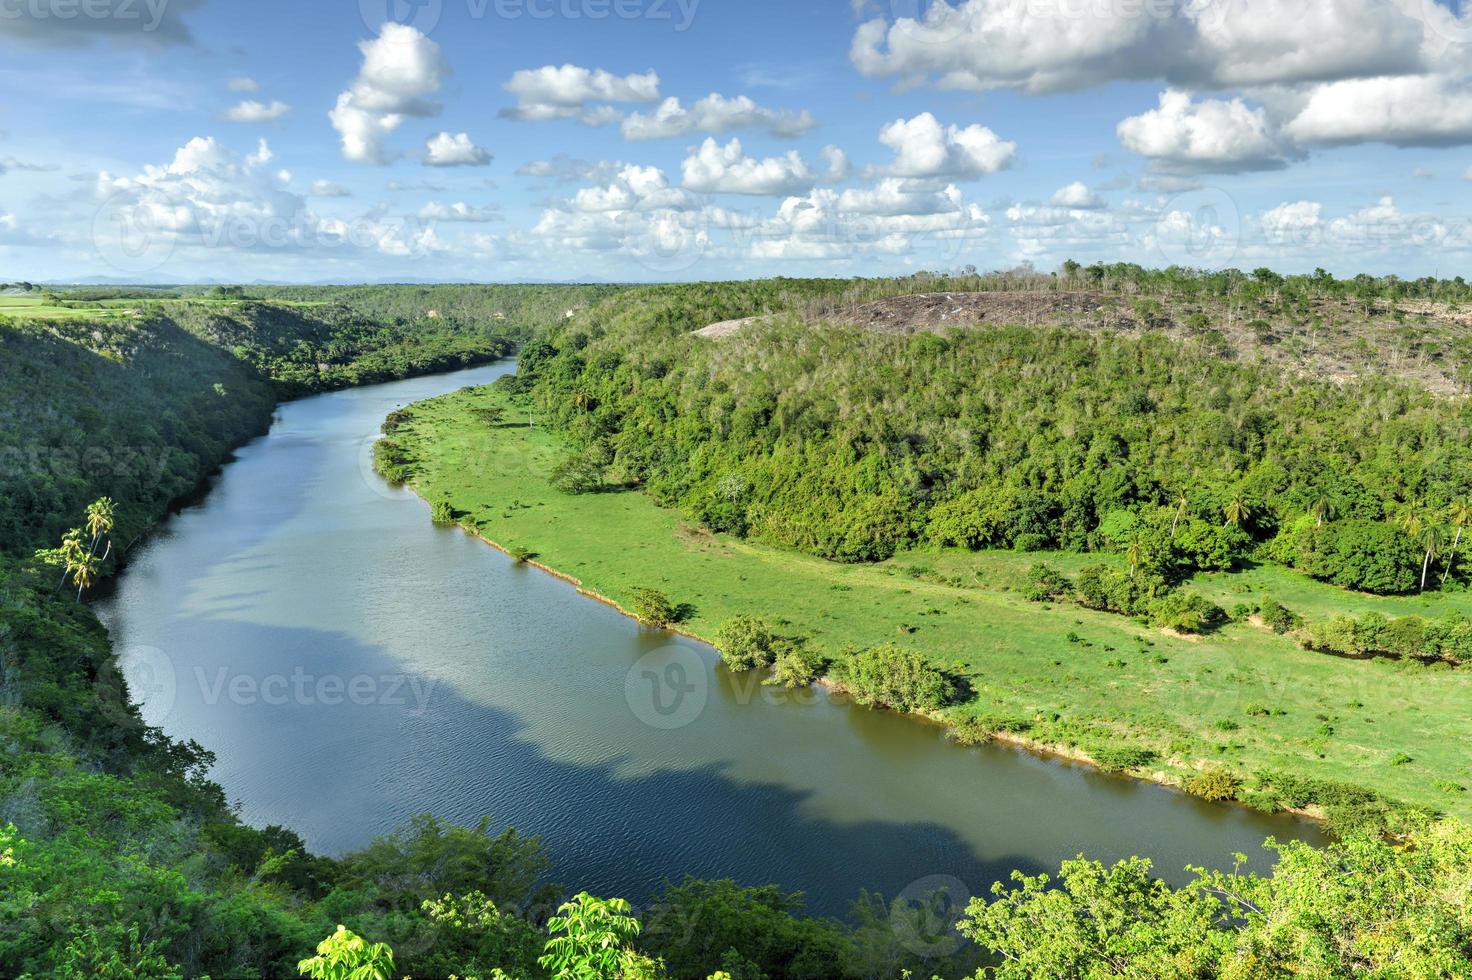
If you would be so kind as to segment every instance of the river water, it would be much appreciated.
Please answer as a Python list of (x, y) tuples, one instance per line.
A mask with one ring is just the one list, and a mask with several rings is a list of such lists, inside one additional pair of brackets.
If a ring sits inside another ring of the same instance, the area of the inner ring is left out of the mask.
[(803, 890), (814, 911), (840, 915), (863, 888), (892, 895), (932, 890), (939, 882), (980, 894), (1013, 869), (1048, 870), (1081, 852), (1106, 861), (1142, 853), (1168, 878), (1181, 882), (1186, 864), (1226, 867), (1240, 850), (1266, 869), (1265, 837), (1321, 839), (1312, 824), (1193, 800), (1171, 791), (997, 746), (958, 749), (931, 725), (813, 697), (780, 696), (727, 672), (704, 645), (646, 631), (551, 575), (520, 565), (458, 530), (433, 528), (424, 503), (371, 473), (371, 442), (386, 415), (398, 407), (513, 371), (509, 363), (284, 403), (269, 434), (241, 449), (203, 500), (169, 520), (136, 554), (101, 609), (148, 721), (218, 753), (215, 776), (250, 823), (291, 826), (319, 852), (352, 851), (425, 811), (464, 824), (482, 817), (546, 838), (557, 883), (637, 900), (686, 874)]

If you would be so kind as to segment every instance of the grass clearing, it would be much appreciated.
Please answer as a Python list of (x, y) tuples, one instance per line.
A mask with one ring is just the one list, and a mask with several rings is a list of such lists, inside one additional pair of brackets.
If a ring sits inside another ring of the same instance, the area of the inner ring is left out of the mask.
[[(1458, 816), (1472, 817), (1472, 759), (1464, 747), (1472, 737), (1472, 670), (1383, 661), (1347, 660), (1301, 650), (1293, 641), (1246, 624), (1232, 624), (1205, 638), (1173, 637), (1123, 617), (1087, 611), (1069, 603), (1035, 604), (1018, 592), (1032, 563), (1043, 560), (1070, 574), (1101, 559), (1093, 555), (913, 551), (872, 567), (842, 565), (698, 530), (635, 491), (569, 496), (551, 487), (546, 476), (564, 453), (554, 434), (528, 426), (528, 414), (491, 389), (472, 389), (412, 407), (413, 419), (394, 435), (416, 458), (415, 489), (430, 502), (449, 502), (462, 523), (508, 550), (524, 547), (541, 563), (578, 580), (585, 589), (626, 605), (635, 588), (657, 588), (694, 609), (681, 628), (707, 638), (728, 618), (747, 613), (802, 635), (830, 656), (887, 642), (913, 648), (964, 673), (976, 695), (949, 717), (1026, 720), (1033, 741), (1086, 757), (1104, 749), (1141, 748), (1159, 755), (1140, 774), (1177, 782), (1203, 767), (1222, 764), (1246, 775), (1264, 769), (1350, 783)], [(1274, 567), (1201, 578), (1194, 586), (1227, 608), (1270, 595), (1311, 619), (1378, 609), (1392, 616), (1472, 607), (1469, 596), (1383, 600), (1350, 594)], [(506, 406), (507, 424), (492, 428), (474, 418), (473, 408)]]

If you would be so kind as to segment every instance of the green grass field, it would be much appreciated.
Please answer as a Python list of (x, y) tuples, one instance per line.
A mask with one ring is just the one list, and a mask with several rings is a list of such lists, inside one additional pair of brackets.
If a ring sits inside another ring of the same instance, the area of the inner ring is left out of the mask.
[[(1158, 751), (1161, 761), (1139, 774), (1168, 782), (1215, 763), (1246, 775), (1265, 769), (1365, 786), (1392, 798), (1472, 818), (1472, 752), (1472, 670), (1381, 661), (1351, 661), (1303, 651), (1290, 639), (1238, 622), (1202, 639), (1170, 636), (1123, 617), (1087, 611), (1068, 603), (1039, 605), (1018, 594), (1029, 567), (1041, 559), (1070, 574), (1101, 559), (1093, 555), (914, 551), (877, 566), (842, 566), (698, 530), (635, 491), (569, 496), (551, 488), (545, 476), (563, 453), (554, 435), (527, 426), (525, 409), (512, 409), (507, 426), (492, 429), (470, 416), (472, 407), (508, 403), (492, 389), (472, 389), (413, 407), (414, 421), (394, 436), (419, 458), (414, 488), (429, 501), (449, 501), (466, 525), (506, 549), (527, 548), (539, 562), (577, 579), (585, 589), (621, 603), (638, 587), (658, 588), (694, 611), (681, 628), (704, 638), (737, 613), (759, 616), (805, 636), (831, 656), (885, 642), (913, 648), (966, 674), (976, 697), (949, 712), (953, 716), (1024, 718), (1032, 722), (1030, 740), (1084, 757), (1101, 747), (1131, 746)], [(1344, 592), (1276, 567), (1203, 577), (1195, 586), (1228, 609), (1269, 594), (1312, 620), (1340, 612), (1433, 613), (1451, 604), (1472, 612), (1468, 596), (1379, 600)]]
[[(0, 294), (0, 318), (56, 320), (77, 319), (116, 319), (134, 316), (147, 307), (160, 307), (167, 309), (170, 305), (189, 304), (229, 307), (241, 305), (249, 300), (199, 296), (180, 298), (163, 295), (157, 298), (142, 299), (138, 298), (69, 301), (63, 294), (55, 303), (48, 302), (48, 297), (35, 294), (5, 294)], [(273, 305), (304, 309), (331, 305), (329, 301), (290, 301), (272, 299)]]

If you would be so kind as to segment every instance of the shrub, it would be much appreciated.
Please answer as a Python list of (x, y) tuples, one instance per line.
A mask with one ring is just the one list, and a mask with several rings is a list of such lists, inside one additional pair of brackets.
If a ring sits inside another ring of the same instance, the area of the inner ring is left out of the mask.
[(1087, 608), (1132, 616), (1146, 614), (1153, 599), (1170, 591), (1168, 584), (1159, 576), (1140, 570), (1134, 576), (1103, 566), (1092, 566), (1081, 571), (1076, 583), (1081, 604)]
[(647, 588), (635, 589), (631, 597), (632, 612), (641, 624), (653, 627), (666, 627), (675, 623), (678, 617), (674, 606), (663, 592)]
[(1065, 596), (1072, 590), (1072, 584), (1066, 576), (1044, 563), (1039, 563), (1032, 566), (1028, 574), (1028, 583), (1025, 594), (1028, 600), (1036, 602), (1046, 602)]
[(722, 625), (717, 631), (714, 644), (727, 666), (736, 671), (747, 671), (772, 665), (776, 657), (776, 638), (765, 622), (751, 617), (739, 616)]
[(1128, 746), (1101, 746), (1089, 750), (1089, 755), (1100, 769), (1110, 772), (1124, 772), (1142, 768), (1151, 764), (1159, 758), (1159, 754), (1151, 750)]
[(510, 551), (511, 557), (519, 564), (525, 564), (534, 557), (534, 553), (529, 549), (523, 546), (515, 546)]
[(1227, 619), (1224, 611), (1198, 593), (1185, 591), (1167, 593), (1149, 604), (1149, 614), (1152, 625), (1191, 634), (1198, 634), (1211, 629)]
[(555, 466), (549, 475), (549, 480), (555, 488), (562, 492), (576, 495), (601, 491), (605, 487), (604, 466), (586, 452), (567, 456)]
[(432, 520), (435, 524), (443, 526), (454, 524), (456, 519), (455, 511), (448, 501), (439, 501), (432, 504), (431, 509)]
[(778, 654), (774, 662), (773, 675), (767, 683), (794, 689), (811, 686), (826, 669), (828, 665), (827, 659), (819, 653), (796, 645), (792, 645)]
[(1302, 627), (1303, 623), (1302, 617), (1282, 605), (1270, 597), (1265, 597), (1262, 602), (1260, 612), (1261, 617), (1265, 625), (1272, 629), (1274, 633), (1281, 635), (1290, 633)]
[(955, 684), (947, 674), (934, 666), (920, 652), (884, 644), (855, 654), (842, 666), (841, 681), (858, 702), (865, 705), (887, 707), (904, 712), (938, 710), (950, 702), (955, 693)]
[(398, 485), (405, 483), (412, 474), (412, 460), (405, 448), (391, 439), (380, 439), (374, 446), (373, 453), (375, 471), (391, 483)]
[(1239, 777), (1227, 770), (1218, 768), (1198, 772), (1187, 778), (1183, 788), (1190, 794), (1211, 802), (1222, 802), (1235, 800), (1241, 791), (1242, 781)]
[(1347, 588), (1378, 594), (1401, 594), (1414, 591), (1419, 583), (1419, 569), (1422, 556), (1414, 542), (1397, 528), (1387, 523), (1357, 519), (1325, 524), (1300, 533), (1293, 556), (1296, 567), (1315, 578)]

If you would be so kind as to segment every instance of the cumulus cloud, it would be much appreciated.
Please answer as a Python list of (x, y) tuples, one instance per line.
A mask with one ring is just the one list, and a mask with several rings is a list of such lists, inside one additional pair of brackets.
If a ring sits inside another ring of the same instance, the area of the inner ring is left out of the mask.
[(1050, 201), (1051, 207), (1075, 210), (1099, 210), (1106, 207), (1104, 201), (1083, 183), (1075, 181), (1056, 191)]
[(0, 9), (0, 35), (16, 41), (49, 46), (78, 46), (104, 39), (120, 44), (165, 45), (193, 44), (193, 37), (184, 19), (204, 7), (205, 0), (88, 0), (70, 7), (70, 16), (63, 16), (64, 8), (44, 3), (9, 3)]
[(955, 125), (944, 126), (928, 111), (908, 120), (898, 119), (882, 128), (879, 139), (896, 153), (895, 162), (877, 171), (892, 176), (915, 178), (977, 178), (1009, 167), (1015, 158), (1017, 146), (1014, 142), (1003, 141), (991, 130), (979, 124), (962, 128)]
[(1212, 88), (1323, 81), (1416, 71), (1431, 64), (1421, 0), (1176, 0), (1170, 3), (1038, 3), (1033, 0), (964, 0), (953, 6), (941, 0), (927, 5), (923, 16), (866, 20), (856, 31), (850, 50), (851, 62), (863, 75), (932, 82), (939, 87), (981, 90), (1006, 87), (1032, 92), (1053, 92), (1119, 80), (1161, 79), (1174, 84)]
[(226, 88), (231, 92), (247, 94), (259, 92), (260, 87), (257, 81), (251, 77), (241, 76), (229, 79), (226, 83)]
[(618, 120), (623, 113), (605, 103), (652, 103), (659, 100), (659, 78), (656, 72), (618, 76), (604, 70), (593, 70), (569, 64), (516, 71), (503, 88), (517, 97), (517, 106), (500, 111), (501, 117), (526, 121), (541, 121), (561, 119), (576, 119), (588, 125), (601, 125)]
[(384, 24), (377, 38), (359, 43), (364, 63), (349, 90), (341, 93), (329, 117), (340, 135), (343, 158), (354, 162), (380, 164), (387, 162), (382, 144), (402, 123), (406, 117), (427, 117), (439, 114), (440, 106), (429, 99), (439, 90), (450, 71), (442, 59), (439, 46), (412, 27), (390, 22)]
[(350, 191), (330, 180), (320, 179), (313, 182), (311, 186), (311, 194), (316, 197), (327, 198), (340, 198), (352, 196)]
[(1304, 143), (1329, 144), (1381, 142), (1402, 146), (1433, 146), (1458, 145), (1472, 142), (1472, 82), (1465, 78), (1403, 76), (1342, 81), (1315, 87), (1303, 107), (1284, 127), (1285, 134)]
[(564, 152), (549, 159), (530, 161), (516, 170), (518, 176), (552, 179), (560, 183), (582, 182), (609, 179), (626, 165), (622, 163), (605, 161), (590, 161), (571, 157)]
[(815, 180), (813, 173), (797, 151), (790, 151), (782, 156), (757, 159), (746, 156), (739, 140), (733, 139), (723, 147), (714, 138), (708, 139), (682, 163), (683, 186), (691, 190), (702, 193), (726, 193), (752, 195), (786, 195), (811, 187)]
[(1259, 223), (1267, 240), (1277, 244), (1288, 244), (1299, 243), (1316, 232), (1321, 227), (1322, 205), (1316, 202), (1300, 201), (1281, 205), (1262, 214)]
[(1158, 108), (1120, 122), (1116, 133), (1123, 147), (1147, 157), (1158, 169), (1175, 173), (1229, 173), (1283, 168), (1289, 153), (1278, 141), (1265, 110), (1249, 108), (1241, 99), (1193, 101), (1187, 92), (1171, 89), (1160, 94)]
[(227, 110), (224, 114), (224, 118), (231, 122), (250, 123), (262, 123), (279, 119), (289, 112), (291, 108), (288, 104), (275, 99), (269, 103), (253, 100), (245, 100)]
[(730, 99), (713, 92), (687, 108), (675, 97), (668, 98), (651, 114), (634, 113), (623, 121), (622, 134), (626, 139), (641, 140), (683, 136), (698, 132), (720, 134), (737, 129), (765, 129), (774, 137), (787, 138), (802, 136), (816, 127), (816, 121), (808, 111), (776, 110), (762, 107), (745, 95)]
[[(1020, 261), (1059, 260), (1072, 256), (1106, 252), (1128, 246), (1131, 242), (1130, 228), (1122, 218), (1099, 210), (1055, 204), (1046, 206), (1028, 205), (1013, 205), (1004, 212), (1014, 249), (1014, 258)], [(1081, 188), (1088, 193), (1081, 183), (1061, 189), (1058, 196), (1072, 197), (1073, 188)]]
[(671, 185), (663, 171), (656, 167), (624, 165), (607, 185), (580, 189), (571, 202), (572, 211), (591, 213), (688, 209), (694, 205), (694, 200), (684, 191)]
[(452, 134), (448, 132), (441, 132), (429, 138), (426, 145), (425, 165), (440, 167), (480, 166), (488, 165), (492, 159), (492, 154), (486, 149), (475, 144), (467, 133)]
[(887, 180), (870, 189), (852, 189), (842, 192), (818, 187), (806, 195), (785, 198), (774, 217), (760, 223), (746, 234), (748, 255), (759, 259), (818, 260), (850, 259), (861, 256), (898, 256), (910, 254), (923, 244), (941, 249), (952, 259), (968, 243), (987, 236), (990, 219), (980, 207), (965, 202), (955, 186), (928, 193), (900, 180)]
[(421, 220), (432, 221), (482, 223), (500, 220), (501, 215), (498, 209), (493, 206), (476, 207), (464, 202), (449, 204), (441, 202), (429, 202), (416, 213)]

